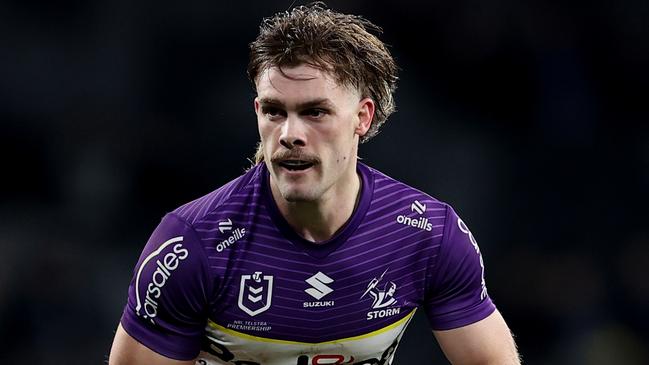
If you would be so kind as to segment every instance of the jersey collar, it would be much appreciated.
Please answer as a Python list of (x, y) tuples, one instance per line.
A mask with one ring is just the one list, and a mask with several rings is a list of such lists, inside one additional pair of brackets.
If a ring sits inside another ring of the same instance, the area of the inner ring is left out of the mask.
[(261, 167), (262, 192), (270, 217), (283, 236), (291, 242), (295, 247), (316, 258), (324, 258), (343, 244), (353, 234), (360, 224), (365, 216), (370, 205), (374, 189), (374, 178), (371, 169), (363, 163), (357, 162), (357, 171), (361, 179), (361, 184), (359, 201), (354, 210), (351, 216), (348, 220), (335, 235), (328, 240), (316, 243), (310, 241), (305, 239), (295, 232), (280, 212), (272, 196), (270, 185), (270, 173), (263, 162)]

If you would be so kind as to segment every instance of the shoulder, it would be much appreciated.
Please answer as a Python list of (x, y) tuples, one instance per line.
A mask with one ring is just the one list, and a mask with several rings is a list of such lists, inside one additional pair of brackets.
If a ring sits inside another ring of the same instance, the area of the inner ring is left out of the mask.
[(405, 219), (408, 218), (436, 219), (446, 217), (449, 212), (452, 212), (452, 207), (447, 203), (438, 199), (427, 193), (408, 184), (398, 180), (376, 169), (363, 165), (373, 182), (373, 191), (371, 212), (379, 210), (387, 213), (387, 211), (395, 211), (401, 215), (397, 216), (397, 222), (404, 221), (412, 222), (412, 219)]
[[(187, 203), (175, 209), (170, 213), (191, 225), (203, 220), (213, 212), (230, 204), (235, 200), (244, 200), (258, 196), (264, 171), (263, 164), (258, 164), (247, 171), (242, 175), (232, 180), (215, 190), (205, 195)], [(244, 206), (240, 202), (238, 206)]]

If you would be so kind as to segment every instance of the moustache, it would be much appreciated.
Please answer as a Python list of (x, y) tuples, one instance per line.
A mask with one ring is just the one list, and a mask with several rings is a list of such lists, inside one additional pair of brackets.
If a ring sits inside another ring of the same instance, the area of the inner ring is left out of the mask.
[(315, 155), (307, 153), (301, 150), (289, 150), (287, 151), (278, 151), (271, 156), (271, 162), (276, 163), (286, 160), (297, 160), (306, 161), (314, 164), (318, 164), (321, 160)]

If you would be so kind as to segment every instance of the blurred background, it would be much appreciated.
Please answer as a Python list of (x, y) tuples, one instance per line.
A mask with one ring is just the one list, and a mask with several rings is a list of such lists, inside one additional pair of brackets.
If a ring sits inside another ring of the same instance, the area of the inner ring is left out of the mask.
[[(362, 146), (359, 154), (372, 166), (453, 205), (473, 231), (483, 251), (490, 294), (512, 328), (526, 364), (649, 364), (649, 1), (470, 1), (460, 2), (328, 1), (330, 8), (363, 15), (384, 28), (383, 40), (388, 43), (401, 68), (397, 101), (398, 109), (377, 137)], [(0, 5), (0, 279), (0, 364), (100, 364), (105, 361), (125, 301), (132, 270), (144, 244), (164, 213), (215, 188), (244, 172), (257, 140), (252, 88), (246, 77), (247, 44), (255, 38), (261, 18), (291, 7), (291, 1), (227, 2), (196, 0), (169, 3), (117, 0), (1, 0)], [(420, 312), (397, 352), (395, 365), (446, 363)]]

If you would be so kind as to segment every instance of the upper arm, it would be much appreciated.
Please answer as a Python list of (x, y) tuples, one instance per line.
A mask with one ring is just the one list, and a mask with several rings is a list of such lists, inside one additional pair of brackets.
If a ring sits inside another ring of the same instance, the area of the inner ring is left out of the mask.
[(466, 225), (452, 209), (448, 206), (443, 236), (439, 253), (432, 263), (433, 274), (428, 282), (427, 293), (424, 305), (432, 330), (445, 330), (462, 327), (481, 320), (495, 312), (495, 307), (487, 293), (484, 273), (484, 264), (481, 252), (476, 240)]
[(123, 338), (130, 338), (141, 346), (170, 359), (186, 361), (196, 358), (201, 350), (213, 287), (206, 256), (201, 242), (193, 228), (180, 218), (171, 214), (165, 216), (148, 241), (136, 266), (129, 288), (128, 300), (120, 322), (120, 328), (124, 331), (117, 331), (120, 338), (118, 351), (124, 343), (139, 348)]
[(195, 365), (195, 360), (184, 361), (174, 360), (163, 356), (155, 352), (143, 345), (128, 334), (120, 324), (117, 329), (111, 350), (109, 361), (109, 365)]
[(512, 336), (504, 320), (493, 304), (487, 293), (484, 272), (484, 264), (480, 249), (475, 238), (466, 225), (449, 206), (444, 234), (439, 255), (434, 267), (436, 271), (430, 286), (428, 295), (425, 302), (426, 311), (434, 333), (443, 351), (453, 365), (484, 365), (488, 364), (509, 365), (520, 364)]
[(455, 365), (489, 364), (508, 365), (518, 365), (520, 362), (511, 333), (499, 312), (495, 311), (488, 317), (478, 322), (458, 328), (433, 332), (444, 353), (450, 362)]

